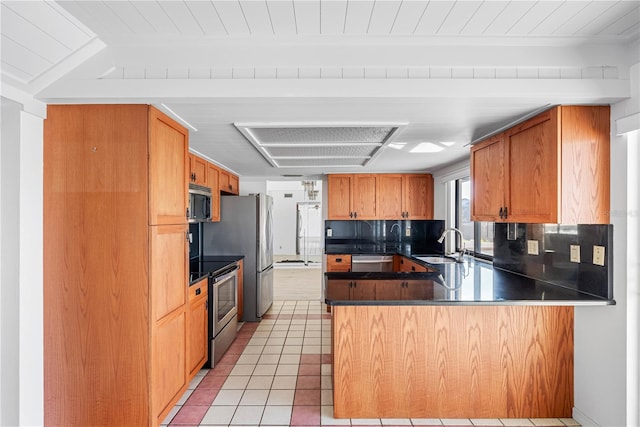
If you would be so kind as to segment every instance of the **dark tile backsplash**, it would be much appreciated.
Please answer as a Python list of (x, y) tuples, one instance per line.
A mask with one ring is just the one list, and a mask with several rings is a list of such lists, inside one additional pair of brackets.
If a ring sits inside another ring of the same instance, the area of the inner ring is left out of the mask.
[[(390, 248), (393, 244), (411, 244), (413, 253), (443, 253), (443, 244), (438, 244), (437, 240), (444, 229), (444, 220), (351, 220), (347, 221), (333, 220), (326, 220), (325, 225), (325, 248), (334, 245), (356, 245), (364, 248), (370, 245), (385, 245)], [(409, 236), (407, 236), (407, 229), (410, 229)], [(327, 235), (330, 228), (331, 236)]]
[[(609, 299), (613, 299), (612, 272), (612, 225), (575, 225), (553, 224), (515, 224), (495, 223), (495, 230), (493, 263), (494, 267), (518, 273), (565, 287)], [(605, 247), (604, 266), (593, 265), (593, 245)], [(580, 263), (570, 262), (570, 245), (580, 245)], [(527, 255), (528, 240), (538, 240), (539, 255)]]

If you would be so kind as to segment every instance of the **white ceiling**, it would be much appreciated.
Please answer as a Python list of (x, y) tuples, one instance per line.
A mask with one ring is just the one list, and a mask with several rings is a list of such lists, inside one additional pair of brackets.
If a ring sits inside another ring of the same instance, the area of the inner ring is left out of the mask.
[[(466, 144), (526, 114), (551, 104), (614, 103), (629, 96), (628, 66), (640, 61), (640, 1), (474, 1), (344, 0), (207, 1), (1, 1), (2, 46), (2, 87), (12, 87), (50, 103), (151, 103), (166, 111), (165, 105), (199, 130), (190, 132), (192, 149), (245, 177), (277, 178), (285, 174), (317, 175), (328, 172), (434, 171), (469, 155)], [(404, 124), (364, 167), (321, 167), (275, 168), (233, 124), (250, 123), (317, 126), (400, 123)], [(443, 150), (436, 153), (410, 153), (420, 142), (432, 142)]]

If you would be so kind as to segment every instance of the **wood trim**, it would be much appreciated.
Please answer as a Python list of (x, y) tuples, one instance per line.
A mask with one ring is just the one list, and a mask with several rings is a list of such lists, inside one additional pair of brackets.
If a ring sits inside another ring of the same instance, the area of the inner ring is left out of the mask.
[(332, 322), (334, 413), (335, 418), (544, 418), (571, 417), (573, 402), (573, 307), (512, 306), (333, 306)]

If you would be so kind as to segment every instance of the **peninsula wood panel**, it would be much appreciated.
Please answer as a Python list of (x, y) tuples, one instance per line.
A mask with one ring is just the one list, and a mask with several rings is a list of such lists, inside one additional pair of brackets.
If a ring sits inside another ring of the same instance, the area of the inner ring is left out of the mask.
[(335, 418), (526, 418), (571, 417), (573, 402), (573, 307), (511, 306), (333, 306), (332, 322), (334, 413)]
[(149, 357), (148, 251), (147, 134), (147, 106), (92, 106), (48, 106), (44, 129), (44, 276), (43, 280), (44, 304), (44, 419), (46, 425), (61, 426), (114, 425), (149, 425), (149, 377), (145, 367)]
[(562, 162), (565, 166), (562, 171), (562, 186), (573, 191), (563, 191), (561, 203), (562, 223), (583, 223), (588, 224), (595, 223), (608, 224), (610, 220), (610, 107), (606, 106), (580, 107), (570, 106), (563, 106), (561, 110), (562, 120)]

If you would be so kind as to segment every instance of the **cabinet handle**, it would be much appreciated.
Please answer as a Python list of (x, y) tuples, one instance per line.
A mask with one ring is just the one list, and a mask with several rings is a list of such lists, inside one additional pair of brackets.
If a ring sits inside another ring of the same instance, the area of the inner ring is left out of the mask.
[(508, 208), (506, 207), (504, 207), (504, 218), (507, 219), (508, 215)]
[(337, 258), (336, 257), (335, 262), (342, 262), (342, 258)]
[(199, 288), (195, 290), (195, 295), (197, 296), (201, 294), (201, 289)]
[(411, 266), (412, 271), (415, 271), (415, 266)]
[(349, 215), (350, 218), (353, 218), (353, 212), (350, 212)]
[(189, 208), (186, 208), (186, 218), (189, 219), (190, 213)]
[(357, 218), (357, 212), (354, 213), (354, 218)]
[(502, 207), (501, 206), (499, 212), (499, 216), (502, 220), (503, 216), (503, 212), (504, 208)]

